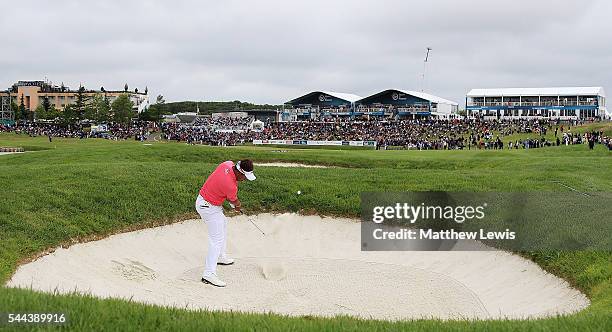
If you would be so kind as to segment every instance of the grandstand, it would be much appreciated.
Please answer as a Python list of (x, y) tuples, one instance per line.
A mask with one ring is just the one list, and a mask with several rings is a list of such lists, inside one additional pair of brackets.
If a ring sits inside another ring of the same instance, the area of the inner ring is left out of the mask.
[(325, 91), (314, 91), (286, 102), (280, 117), (280, 121), (291, 121), (311, 119), (315, 119), (327, 116), (350, 116), (354, 107), (354, 103), (362, 97), (353, 94)]
[(452, 118), (457, 115), (458, 103), (425, 93), (398, 89), (388, 89), (364, 98), (353, 94), (324, 91), (314, 91), (289, 101), (285, 103), (285, 107), (281, 115), (281, 121), (292, 121), (310, 119), (319, 119), (329, 117), (379, 117), (408, 118), (412, 119), (425, 117), (446, 118)]
[(354, 115), (359, 116), (363, 115), (367, 116), (390, 117), (398, 119), (406, 118), (413, 119), (426, 117), (441, 118), (445, 119), (457, 117), (458, 103), (425, 93), (420, 92), (396, 89), (388, 89), (356, 101)]
[(468, 116), (478, 116), (487, 119), (545, 119), (568, 120), (585, 120), (610, 118), (607, 113), (605, 93), (603, 87), (560, 87), (556, 88), (512, 88), (490, 89), (473, 89), (466, 95), (466, 109)]

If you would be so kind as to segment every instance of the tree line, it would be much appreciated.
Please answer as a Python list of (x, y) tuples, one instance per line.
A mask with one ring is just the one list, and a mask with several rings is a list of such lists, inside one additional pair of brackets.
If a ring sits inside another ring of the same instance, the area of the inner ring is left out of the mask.
[(91, 96), (87, 94), (84, 87), (80, 87), (75, 94), (75, 99), (74, 103), (66, 105), (62, 111), (58, 109), (50, 102), (48, 98), (44, 98), (42, 103), (32, 112), (25, 107), (23, 94), (19, 100), (19, 105), (12, 105), (15, 110), (15, 120), (20, 120), (33, 121), (34, 119), (51, 120), (63, 125), (74, 125), (84, 120), (90, 120), (98, 123), (109, 122), (128, 124), (135, 115), (133, 108), (134, 104), (130, 99), (128, 94), (121, 94), (111, 102), (104, 94), (100, 93)]
[(192, 101), (172, 102), (166, 103), (162, 95), (158, 95), (154, 103), (147, 107), (138, 115), (133, 110), (134, 105), (127, 93), (121, 95), (111, 102), (102, 92), (92, 96), (87, 93), (84, 87), (80, 87), (75, 94), (74, 102), (65, 106), (63, 110), (59, 110), (50, 102), (48, 98), (44, 98), (42, 103), (32, 112), (26, 108), (22, 94), (18, 105), (13, 103), (13, 110), (15, 110), (15, 120), (31, 121), (35, 119), (44, 120), (50, 120), (63, 125), (74, 125), (84, 120), (88, 120), (98, 123), (111, 122), (128, 124), (130, 120), (137, 116), (139, 120), (158, 121), (165, 115), (189, 112), (196, 112), (206, 115), (218, 112), (250, 110), (279, 109), (281, 105), (259, 104), (237, 101), (230, 101), (214, 102), (208, 101), (200, 102)]
[(172, 102), (166, 103), (162, 95), (158, 95), (154, 104), (151, 105), (140, 114), (139, 118), (143, 120), (153, 121), (157, 121), (161, 119), (163, 115), (167, 115), (179, 113), (192, 112), (199, 112), (199, 114), (208, 115), (219, 112), (250, 110), (277, 109), (280, 108), (280, 105), (261, 104), (255, 104), (246, 102), (242, 102), (237, 100), (233, 101), (222, 101), (218, 102), (208, 101), (199, 102), (193, 101)]

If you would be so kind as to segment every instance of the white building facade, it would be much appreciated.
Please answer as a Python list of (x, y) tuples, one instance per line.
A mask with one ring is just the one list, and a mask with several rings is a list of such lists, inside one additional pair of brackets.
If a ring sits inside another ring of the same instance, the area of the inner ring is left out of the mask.
[(607, 119), (611, 118), (607, 111), (605, 91), (602, 87), (558, 87), (556, 88), (511, 88), (489, 89), (471, 89), (466, 96), (466, 112), (468, 117), (482, 117), (486, 119), (543, 119), (566, 120), (584, 120)]

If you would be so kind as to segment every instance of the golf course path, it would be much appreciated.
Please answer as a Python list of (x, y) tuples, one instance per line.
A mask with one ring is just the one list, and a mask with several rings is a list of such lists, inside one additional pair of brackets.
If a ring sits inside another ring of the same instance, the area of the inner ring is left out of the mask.
[(392, 252), (364, 252), (360, 250), (360, 225), (356, 220), (287, 214), (275, 215), (264, 214), (251, 217), (266, 234), (262, 234), (243, 216), (230, 218), (228, 234), (228, 253), (237, 260), (234, 265), (218, 267), (218, 276), (229, 284), (223, 289), (200, 283), (207, 243), (206, 225), (200, 220), (190, 220), (170, 225), (115, 235), (98, 241), (74, 245), (66, 249), (61, 248), (30, 263), (21, 266), (8, 283), (9, 287), (31, 287), (38, 290), (66, 292), (77, 291), (103, 297), (130, 298), (135, 301), (193, 309), (234, 310), (249, 312), (272, 312), (289, 315), (335, 316), (340, 314), (368, 318), (395, 320), (423, 318), (460, 319), (464, 318), (485, 319), (542, 317), (576, 312), (589, 305), (588, 298), (563, 280), (545, 272), (534, 263), (513, 254), (494, 250), (429, 252), (404, 251)]

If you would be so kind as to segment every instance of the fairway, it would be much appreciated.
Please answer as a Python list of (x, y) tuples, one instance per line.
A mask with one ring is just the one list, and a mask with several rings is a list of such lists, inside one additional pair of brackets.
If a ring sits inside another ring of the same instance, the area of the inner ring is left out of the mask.
[[(251, 146), (220, 148), (161, 142), (143, 144), (135, 141), (56, 139), (51, 143), (44, 138), (32, 138), (10, 134), (0, 134), (0, 146), (24, 147), (26, 153), (0, 156), (0, 179), (3, 189), (0, 193), (0, 277), (4, 283), (9, 281), (19, 265), (59, 246), (100, 239), (112, 234), (197, 218), (193, 206), (196, 193), (207, 175), (222, 161), (249, 158), (260, 164), (275, 163), (314, 165), (327, 167), (256, 167), (258, 181), (242, 184), (240, 189), (244, 209), (251, 214), (292, 212), (304, 215), (356, 218), (359, 214), (359, 193), (367, 191), (576, 191), (583, 192), (612, 191), (612, 155), (600, 144), (591, 152), (583, 145), (524, 150), (420, 151), (389, 151), (329, 149), (299, 149)], [(348, 317), (286, 317), (273, 314), (252, 314), (185, 310), (145, 305), (126, 300), (102, 299), (79, 295), (53, 295), (30, 290), (1, 287), (0, 306), (7, 311), (67, 311), (72, 329), (91, 329), (96, 328), (130, 330), (137, 328), (186, 329), (242, 329), (256, 327), (282, 330), (291, 329), (310, 329), (395, 330), (401, 328), (455, 330), (459, 329), (508, 330), (531, 328), (558, 330), (607, 330), (611, 325), (609, 314), (612, 303), (612, 254), (608, 252), (547, 252), (519, 252), (545, 270), (565, 280), (588, 297), (591, 303), (587, 308), (571, 315), (528, 320), (481, 320), (477, 322), (425, 320), (389, 322)]]

